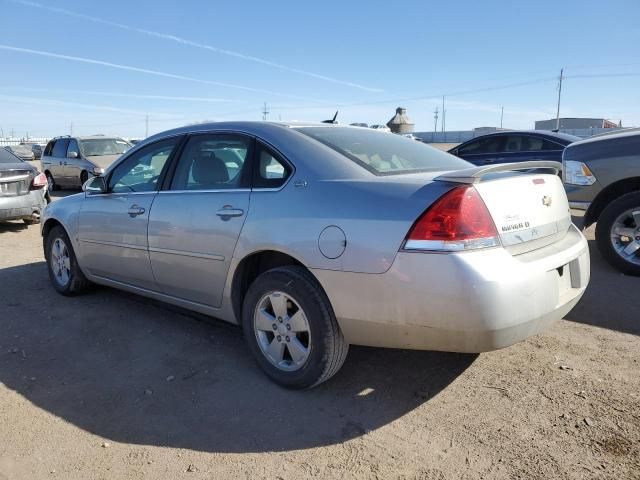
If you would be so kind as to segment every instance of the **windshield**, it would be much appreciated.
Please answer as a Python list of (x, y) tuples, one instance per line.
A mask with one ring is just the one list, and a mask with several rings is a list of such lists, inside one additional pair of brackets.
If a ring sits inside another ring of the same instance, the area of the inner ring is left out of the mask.
[(81, 148), (83, 156), (94, 156), (115, 155), (119, 155), (123, 153), (131, 147), (129, 143), (121, 139), (109, 138), (102, 138), (100, 139), (89, 139), (80, 141)]
[(421, 142), (393, 134), (383, 133), (357, 128), (315, 127), (302, 127), (297, 130), (337, 151), (372, 173), (376, 175), (388, 175), (404, 173), (455, 170), (471, 167), (468, 162), (442, 151), (428, 146)]
[(22, 163), (21, 159), (5, 149), (6, 148), (0, 148), (0, 164), (9, 164)]

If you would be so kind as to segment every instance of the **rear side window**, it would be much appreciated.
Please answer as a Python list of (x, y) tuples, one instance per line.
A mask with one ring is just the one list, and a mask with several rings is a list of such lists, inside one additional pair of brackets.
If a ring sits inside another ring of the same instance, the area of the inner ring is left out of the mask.
[(278, 188), (283, 185), (291, 174), (292, 170), (290, 166), (278, 155), (266, 146), (258, 145), (257, 163), (254, 169), (253, 188)]
[(298, 131), (320, 142), (338, 152), (375, 175), (390, 175), (404, 173), (457, 170), (471, 167), (469, 163), (450, 154), (428, 146), (423, 143), (397, 135), (363, 128), (357, 128), (328, 126), (326, 127), (298, 127)]
[(68, 144), (69, 144), (69, 139), (57, 139), (54, 145), (52, 156), (57, 157), (66, 157)]
[(208, 134), (204, 135), (195, 135), (189, 138), (178, 163), (171, 185), (170, 190), (210, 190), (248, 188), (248, 180), (245, 167), (246, 161), (250, 155), (252, 140), (241, 135), (225, 134)]

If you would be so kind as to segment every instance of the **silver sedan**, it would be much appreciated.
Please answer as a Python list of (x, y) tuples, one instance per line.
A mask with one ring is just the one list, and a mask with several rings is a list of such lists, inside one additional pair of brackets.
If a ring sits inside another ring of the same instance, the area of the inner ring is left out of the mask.
[(77, 294), (93, 284), (107, 285), (157, 299), (242, 325), (248, 347), (264, 372), (281, 385), (294, 388), (312, 387), (332, 377), (344, 363), (349, 344), (476, 353), (506, 347), (541, 331), (551, 322), (561, 318), (580, 300), (589, 280), (589, 256), (586, 240), (571, 222), (566, 196), (558, 176), (559, 163), (543, 162), (475, 167), (456, 157), (400, 136), (354, 127), (237, 122), (196, 125), (158, 134), (134, 146), (101, 176), (90, 179), (81, 192), (48, 205), (41, 225), (52, 286), (63, 295)]

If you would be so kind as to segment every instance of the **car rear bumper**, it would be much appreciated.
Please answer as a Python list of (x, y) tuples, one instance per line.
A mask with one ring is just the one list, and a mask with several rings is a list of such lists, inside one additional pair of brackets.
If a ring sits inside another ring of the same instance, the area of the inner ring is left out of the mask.
[(27, 195), (23, 195), (10, 197), (0, 197), (0, 220), (9, 220), (27, 218), (39, 217), (46, 206), (46, 202), (44, 196), (44, 189), (30, 191)]
[(387, 272), (383, 274), (363, 274), (322, 270), (312, 270), (327, 293), (346, 340), (352, 344), (398, 348), (469, 352), (482, 352), (506, 347), (540, 332), (555, 320), (563, 318), (581, 298), (589, 281), (590, 267), (587, 242), (577, 228), (572, 225), (565, 238), (549, 246), (516, 256), (501, 248), (454, 254), (400, 252)]

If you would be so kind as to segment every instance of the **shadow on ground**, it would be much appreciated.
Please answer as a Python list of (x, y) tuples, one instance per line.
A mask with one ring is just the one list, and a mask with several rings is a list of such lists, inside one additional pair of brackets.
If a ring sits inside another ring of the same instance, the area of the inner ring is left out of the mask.
[(633, 334), (640, 335), (640, 277), (627, 276), (616, 270), (607, 263), (600, 254), (595, 241), (589, 240), (589, 245), (591, 260), (591, 278), (590, 283), (583, 297), (573, 310), (567, 315), (566, 319), (577, 322)]
[(277, 387), (262, 374), (247, 353), (239, 328), (220, 322), (207, 323), (180, 310), (110, 289), (99, 289), (82, 297), (66, 298), (55, 294), (49, 285), (44, 262), (0, 270), (0, 302), (5, 307), (0, 319), (0, 381), (40, 408), (76, 426), (112, 441), (182, 448), (213, 452), (256, 452), (301, 449), (337, 443), (357, 437), (392, 422), (437, 395), (472, 364), (476, 355), (360, 348), (352, 348), (344, 368), (332, 380), (311, 391), (290, 391)]

